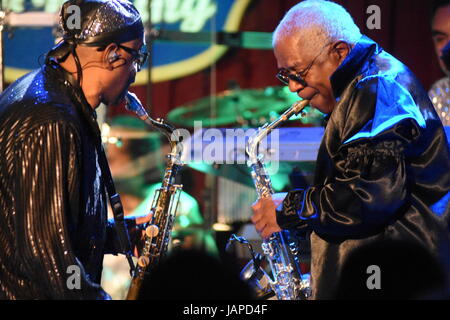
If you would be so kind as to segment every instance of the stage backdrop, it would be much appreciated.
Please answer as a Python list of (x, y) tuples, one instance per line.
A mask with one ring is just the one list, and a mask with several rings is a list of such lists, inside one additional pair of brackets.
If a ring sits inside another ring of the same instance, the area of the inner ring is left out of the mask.
[[(263, 50), (228, 48), (211, 43), (193, 44), (171, 41), (154, 43), (153, 50), (152, 86), (148, 86), (148, 74), (145, 70), (139, 74), (136, 85), (132, 88), (147, 105), (151, 105), (152, 115), (156, 117), (165, 117), (169, 111), (188, 102), (227, 90), (232, 80), (242, 88), (261, 88), (279, 84), (274, 77), (276, 70), (275, 58), (270, 50)], [(442, 75), (438, 67), (431, 40), (429, 22), (430, 0), (337, 0), (349, 11), (363, 32), (376, 41), (386, 50), (394, 55), (409, 66), (427, 88)], [(152, 20), (158, 28), (184, 32), (243, 31), (272, 32), (287, 10), (298, 2), (297, 0), (154, 0), (134, 0), (135, 5), (139, 8), (145, 21), (149, 19), (148, 8), (150, 2)], [(54, 41), (53, 31), (51, 27), (37, 29), (29, 29), (13, 28), (5, 42), (5, 63), (7, 67), (7, 81), (11, 82), (28, 70), (39, 66), (38, 55), (42, 56)], [(2, 2), (4, 6), (16, 12), (37, 11), (56, 12), (63, 0), (10, 0)], [(381, 17), (379, 29), (368, 30), (367, 22), (371, 15), (367, 10), (372, 5), (376, 5), (380, 10)], [(111, 115), (124, 112), (121, 107), (111, 111)], [(147, 98), (151, 98), (151, 104), (147, 104)]]
[[(429, 22), (430, 1), (424, 0), (343, 0), (337, 2), (344, 6), (354, 18), (357, 24), (363, 32), (377, 42), (387, 51), (409, 66), (421, 81), (427, 90), (434, 81), (443, 76), (434, 53)], [(213, 68), (208, 68), (191, 75), (174, 80), (156, 83), (152, 84), (152, 112), (154, 116), (165, 116), (170, 110), (186, 103), (227, 89), (231, 81), (236, 81), (241, 88), (261, 88), (267, 86), (279, 85), (274, 76), (276, 72), (276, 64), (273, 54), (270, 50), (233, 49), (228, 50)], [(239, 31), (249, 31), (272, 32), (287, 10), (299, 1), (293, 0), (253, 0), (248, 7), (240, 26)], [(367, 26), (367, 20), (371, 15), (366, 12), (369, 5), (376, 5), (380, 8), (381, 16), (381, 28), (369, 30)], [(142, 99), (146, 98), (145, 87), (139, 86), (134, 89)]]

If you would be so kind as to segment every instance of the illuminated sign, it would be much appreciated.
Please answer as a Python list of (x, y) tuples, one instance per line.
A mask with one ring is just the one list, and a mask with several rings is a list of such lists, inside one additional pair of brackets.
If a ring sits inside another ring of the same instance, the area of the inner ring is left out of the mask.
[[(185, 32), (189, 33), (208, 32), (212, 34), (219, 31), (232, 32), (238, 31), (239, 26), (246, 8), (251, 0), (151, 0), (151, 20), (156, 29)], [(211, 43), (195, 43), (168, 41), (164, 42), (156, 41), (152, 46), (152, 82), (157, 82), (169, 80), (185, 76), (199, 71), (209, 66), (218, 60), (227, 50), (227, 46), (215, 44), (213, 36), (211, 36)], [(53, 26), (34, 28), (14, 28), (4, 42), (5, 52), (5, 78), (7, 82), (11, 82), (33, 69), (38, 68), (43, 62), (45, 53), (54, 45)], [(52, 13), (57, 13), (64, 0), (3, 0), (4, 8), (18, 13), (33, 11)], [(149, 15), (149, 0), (134, 0), (133, 2), (141, 14), (144, 23), (148, 23)], [(143, 71), (137, 75), (136, 84), (144, 84), (148, 82), (148, 72)]]

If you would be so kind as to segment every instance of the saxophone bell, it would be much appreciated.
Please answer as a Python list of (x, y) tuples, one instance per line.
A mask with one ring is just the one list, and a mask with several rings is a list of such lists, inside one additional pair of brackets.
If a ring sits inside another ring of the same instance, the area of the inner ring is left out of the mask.
[(271, 283), (270, 278), (262, 267), (262, 263), (265, 257), (260, 254), (255, 252), (250, 242), (246, 238), (232, 234), (229, 239), (226, 246), (225, 251), (230, 251), (231, 245), (235, 240), (242, 245), (246, 245), (249, 252), (252, 258), (243, 268), (240, 273), (240, 278), (249, 285), (249, 286), (254, 292), (257, 298), (260, 299), (266, 298), (274, 295), (273, 290)]
[(263, 257), (264, 256), (258, 255), (257, 260), (250, 260), (244, 267), (241, 271), (240, 276), (241, 279), (249, 284), (250, 288), (254, 290), (257, 298), (264, 298), (274, 295), (269, 275), (265, 271), (261, 266), (261, 264)]

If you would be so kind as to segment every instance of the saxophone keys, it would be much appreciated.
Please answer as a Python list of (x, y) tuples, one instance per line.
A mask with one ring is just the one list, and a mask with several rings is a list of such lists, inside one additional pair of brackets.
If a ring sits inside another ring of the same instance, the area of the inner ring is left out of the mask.
[(159, 228), (155, 225), (149, 225), (145, 230), (147, 237), (152, 238), (157, 236), (159, 232)]
[(146, 256), (140, 256), (137, 261), (138, 265), (142, 268), (144, 268), (148, 266), (150, 261), (148, 257)]

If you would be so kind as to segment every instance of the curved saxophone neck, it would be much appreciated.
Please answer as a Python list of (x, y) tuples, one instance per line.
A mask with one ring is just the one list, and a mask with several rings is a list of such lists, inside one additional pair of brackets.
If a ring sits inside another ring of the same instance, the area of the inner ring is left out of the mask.
[(271, 129), (267, 129), (268, 125), (266, 124), (262, 127), (258, 128), (257, 132), (252, 136), (249, 139), (246, 146), (246, 152), (248, 156), (248, 159), (249, 165), (257, 163), (259, 159), (259, 145), (264, 138), (270, 133)]
[(170, 161), (180, 166), (182, 165), (181, 160), (182, 148), (182, 144), (180, 140), (180, 135), (175, 127), (167, 123), (162, 119), (154, 119), (150, 117), (140, 101), (134, 93), (128, 92), (125, 97), (126, 101), (126, 109), (135, 113), (138, 117), (149, 125), (163, 134), (168, 140), (170, 144), (171, 150), (169, 157)]
[(275, 122), (279, 121), (281, 123), (288, 120), (294, 115), (302, 114), (303, 110), (309, 105), (310, 101), (305, 99), (306, 100), (301, 100), (296, 102), (287, 110), (280, 116), (281, 117), (273, 122)]
[(181, 158), (183, 151), (183, 144), (182, 137), (177, 129), (173, 130), (170, 136), (166, 135), (169, 141), (171, 149), (170, 157), (172, 157), (174, 161), (174, 163), (178, 165), (178, 166), (182, 166), (183, 165), (181, 159)]
[(182, 141), (180, 141), (181, 136), (176, 128), (169, 124), (164, 122), (164, 120), (159, 118), (155, 120), (149, 117), (153, 127), (164, 135), (168, 141), (170, 145), (171, 150), (168, 156), (169, 160), (175, 165), (182, 166), (181, 157), (183, 149)]
[(250, 137), (246, 146), (246, 151), (249, 158), (249, 164), (256, 164), (259, 160), (259, 145), (262, 140), (271, 133), (272, 130), (276, 128), (283, 123), (293, 116), (301, 113), (309, 104), (310, 100), (302, 100), (296, 102), (277, 119), (271, 123), (267, 123), (258, 129), (256, 133), (251, 137)]

